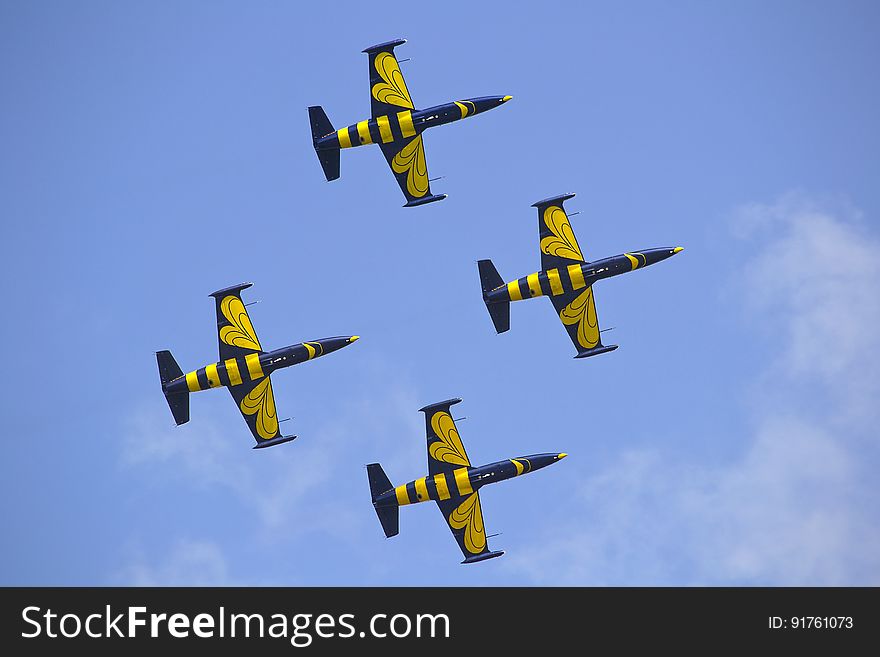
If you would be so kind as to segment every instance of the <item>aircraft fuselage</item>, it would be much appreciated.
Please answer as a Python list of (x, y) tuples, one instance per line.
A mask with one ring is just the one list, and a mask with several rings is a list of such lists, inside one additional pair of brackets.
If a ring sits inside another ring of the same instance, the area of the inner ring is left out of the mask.
[(499, 106), (511, 98), (510, 96), (486, 96), (451, 102), (420, 110), (412, 110), (406, 109), (396, 113), (365, 120), (338, 130), (323, 137), (315, 142), (315, 149), (322, 150), (357, 147), (362, 145), (389, 143), (416, 136), (428, 128), (446, 124), (484, 112)]
[(236, 386), (248, 381), (257, 381), (277, 370), (317, 358), (347, 346), (357, 340), (358, 336), (340, 336), (295, 344), (268, 352), (255, 352), (242, 357), (233, 358), (211, 364), (169, 381), (163, 388), (168, 393), (196, 392), (213, 388)]
[(539, 271), (497, 287), (486, 294), (486, 301), (490, 303), (515, 301), (542, 296), (554, 296), (592, 286), (596, 281), (646, 267), (668, 258), (682, 250), (680, 247), (666, 247), (626, 253), (591, 262), (577, 263), (561, 268)]
[(399, 486), (382, 494), (375, 499), (374, 506), (379, 507), (399, 506), (434, 500), (461, 499), (485, 486), (537, 470), (557, 462), (567, 455), (563, 453), (544, 453), (499, 461), (478, 467), (460, 467), (449, 473), (441, 473), (421, 478)]

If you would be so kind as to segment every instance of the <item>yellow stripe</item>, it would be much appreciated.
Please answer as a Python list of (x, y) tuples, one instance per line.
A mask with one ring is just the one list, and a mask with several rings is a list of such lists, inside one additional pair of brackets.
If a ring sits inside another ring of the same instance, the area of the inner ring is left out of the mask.
[(372, 144), (372, 139), (370, 135), (368, 125), (368, 121), (365, 120), (357, 123), (357, 130), (362, 144)]
[(551, 291), (553, 295), (561, 295), (564, 291), (560, 278), (558, 269), (552, 269), (547, 271), (548, 279), (551, 287)]
[(538, 273), (534, 273), (527, 276), (527, 283), (532, 297), (542, 296), (542, 293), (538, 279)]
[(256, 380), (265, 376), (259, 362), (259, 355), (255, 353), (245, 355), (245, 359), (251, 381)]
[(519, 286), (518, 281), (513, 281), (507, 284), (508, 289), (508, 293), (511, 301), (522, 300), (522, 297)]
[(446, 478), (444, 473), (439, 473), (434, 476), (434, 482), (438, 492), (439, 500), (445, 500), (451, 498), (447, 483)]
[(631, 261), (632, 270), (636, 269), (639, 265), (639, 262), (637, 258), (633, 256), (628, 253), (625, 253), (627, 254), (623, 254)]
[(381, 116), (377, 118), (377, 125), (379, 129), (381, 138), (383, 143), (387, 143), (393, 141), (393, 135), (390, 127), (389, 118), (386, 116)]
[(424, 501), (430, 499), (426, 485), (426, 479), (427, 478), (423, 477), (414, 481), (418, 501)]
[(226, 360), (225, 364), (231, 385), (238, 385), (242, 383), (242, 380), (236, 359), (232, 358)]
[(190, 392), (196, 392), (201, 390), (197, 377), (197, 373), (194, 371), (186, 374), (186, 378), (187, 386)]
[(341, 149), (342, 148), (349, 148), (352, 146), (349, 133), (348, 127), (346, 127), (341, 129), (337, 130), (337, 134)]
[(397, 113), (398, 122), (400, 126), (403, 137), (410, 137), (416, 134), (413, 124), (412, 118), (412, 114), (410, 110), (408, 110)]
[(454, 471), (454, 475), (457, 487), (461, 496), (470, 494), (473, 490), (470, 484), (468, 474), (467, 468), (459, 468)]
[(400, 485), (395, 488), (395, 492), (397, 499), (399, 505), (404, 505), (411, 504), (406, 490), (406, 485)]
[(568, 273), (572, 283), (574, 291), (585, 286), (585, 283), (581, 266), (577, 264), (568, 265)]
[(209, 382), (210, 387), (219, 387), (221, 384), (217, 369), (217, 364), (213, 363), (206, 367), (206, 375)]

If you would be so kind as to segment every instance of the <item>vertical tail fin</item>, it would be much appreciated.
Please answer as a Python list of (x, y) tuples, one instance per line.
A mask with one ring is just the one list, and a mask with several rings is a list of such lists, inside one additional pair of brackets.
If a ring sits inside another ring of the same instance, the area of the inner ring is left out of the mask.
[(495, 289), (504, 285), (504, 282), (491, 260), (478, 260), (478, 265), (484, 301), (497, 333), (508, 332), (510, 322), (509, 318), (510, 302), (508, 301), (491, 302), (487, 301), (488, 293)]
[(338, 179), (340, 175), (340, 150), (338, 146), (318, 149), (318, 141), (322, 138), (335, 132), (335, 129), (321, 106), (310, 106), (309, 113), (313, 143), (327, 181)]
[(372, 500), (378, 517), (387, 538), (397, 535), (399, 532), (399, 506), (375, 506), (375, 502), (379, 496), (393, 489), (392, 484), (379, 463), (367, 464), (368, 476)]
[(163, 393), (177, 425), (183, 424), (189, 421), (189, 391), (183, 392), (170, 393), (165, 390), (168, 383), (183, 376), (183, 373), (170, 351), (164, 350), (156, 353), (157, 361)]

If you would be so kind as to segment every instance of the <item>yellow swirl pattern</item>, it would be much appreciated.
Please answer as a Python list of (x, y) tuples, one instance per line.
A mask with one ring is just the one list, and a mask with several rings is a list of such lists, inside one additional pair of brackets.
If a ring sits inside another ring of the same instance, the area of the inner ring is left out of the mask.
[(572, 325), (577, 324), (577, 341), (583, 347), (589, 349), (595, 347), (599, 342), (599, 329), (591, 286), (588, 288), (564, 308), (560, 313), (560, 318), (564, 325)]
[(248, 350), (261, 351), (261, 347), (254, 330), (244, 305), (238, 297), (230, 295), (225, 297), (221, 303), (221, 313), (232, 324), (221, 328), (219, 334), (220, 340), (229, 345)]
[(241, 401), (240, 408), (245, 415), (257, 415), (255, 424), (258, 435), (265, 439), (270, 439), (278, 433), (278, 423), (273, 393), (270, 380), (268, 376), (253, 388)]
[(431, 423), (432, 429), (439, 439), (429, 446), (429, 456), (438, 461), (459, 466), (471, 466), (452, 418), (447, 412), (439, 411), (432, 416)]
[(645, 264), (647, 258), (641, 253), (636, 253), (635, 255), (628, 253), (623, 254), (628, 258), (631, 263), (632, 270), (634, 270), (641, 265)]
[(459, 109), (461, 113), (461, 118), (464, 118), (471, 114), (475, 113), (475, 106), (472, 102), (468, 101), (455, 101), (455, 104)]
[(525, 468), (525, 467), (519, 460), (515, 459), (511, 459), (511, 461), (514, 465), (516, 469), (516, 476), (520, 475), (524, 472)]
[(427, 170), (421, 135), (419, 135), (402, 148), (392, 159), (391, 166), (394, 171), (399, 174), (407, 173), (407, 189), (413, 197), (423, 197), (427, 192), (429, 187)]
[(374, 62), (374, 67), (383, 81), (373, 85), (371, 92), (373, 96), (377, 101), (399, 107), (415, 109), (398, 63), (394, 55), (388, 52), (384, 52), (377, 55)]
[(474, 493), (467, 498), (451, 513), (448, 519), (449, 524), (453, 529), (464, 530), (464, 544), (467, 550), (473, 554), (480, 554), (486, 547), (486, 537), (478, 494)]
[(545, 254), (572, 260), (583, 261), (583, 256), (566, 214), (560, 206), (549, 206), (544, 210), (543, 221), (552, 234), (540, 240), (540, 249)]
[(310, 360), (318, 356), (323, 355), (323, 345), (319, 342), (310, 343), (305, 341), (304, 345), (308, 353), (308, 359)]

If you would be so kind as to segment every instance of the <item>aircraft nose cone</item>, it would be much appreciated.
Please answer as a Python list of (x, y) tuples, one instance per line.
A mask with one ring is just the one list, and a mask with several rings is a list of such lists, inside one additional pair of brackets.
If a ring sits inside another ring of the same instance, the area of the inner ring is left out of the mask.
[(567, 457), (567, 453), (559, 453), (557, 456), (557, 460), (560, 460), (566, 457)]
[(508, 95), (505, 95), (501, 100), (502, 104), (503, 103), (507, 102), (512, 99), (512, 96)]
[(347, 341), (349, 344), (354, 342), (361, 338), (359, 337), (361, 336), (353, 335), (355, 336), (350, 336), (347, 340)]
[(673, 254), (676, 254), (682, 251), (683, 251), (683, 247), (679, 246), (678, 246), (673, 249)]

